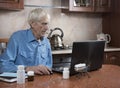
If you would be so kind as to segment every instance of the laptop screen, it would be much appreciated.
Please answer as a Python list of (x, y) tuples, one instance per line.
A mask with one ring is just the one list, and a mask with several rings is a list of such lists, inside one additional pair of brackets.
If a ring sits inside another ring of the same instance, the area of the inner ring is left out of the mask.
[(73, 75), (77, 73), (74, 69), (74, 67), (76, 64), (85, 63), (88, 67), (88, 71), (91, 71), (96, 70), (102, 67), (104, 53), (104, 49), (105, 41), (101, 41), (93, 40), (91, 41), (87, 41), (77, 42), (73, 42), (72, 55), (71, 62), (70, 71), (70, 75)]

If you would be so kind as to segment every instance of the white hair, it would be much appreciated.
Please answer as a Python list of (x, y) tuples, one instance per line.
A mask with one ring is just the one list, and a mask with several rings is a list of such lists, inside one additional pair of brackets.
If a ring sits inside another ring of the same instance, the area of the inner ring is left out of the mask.
[(44, 10), (40, 8), (37, 8), (33, 10), (29, 13), (28, 19), (28, 23), (31, 24), (33, 22), (35, 22), (40, 21), (44, 18), (49, 20), (50, 18), (49, 14)]

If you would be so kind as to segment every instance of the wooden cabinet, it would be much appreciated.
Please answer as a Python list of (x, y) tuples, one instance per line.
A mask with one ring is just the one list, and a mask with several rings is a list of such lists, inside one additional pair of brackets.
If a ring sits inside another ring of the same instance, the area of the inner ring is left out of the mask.
[(119, 65), (120, 67), (120, 52), (105, 52), (104, 57), (104, 64), (110, 64)]
[(79, 2), (82, 0), (61, 0), (61, 3), (63, 7), (66, 7), (62, 9), (62, 11), (67, 12), (93, 12), (94, 10), (94, 4), (93, 0), (88, 0), (90, 1), (89, 4), (87, 4), (84, 2)]
[(113, 11), (109, 14), (105, 14), (103, 15), (102, 24), (102, 28), (104, 33), (109, 33), (111, 36), (111, 42), (109, 44), (110, 46), (119, 47), (120, 47), (120, 0), (113, 0), (112, 4), (113, 2)]
[(0, 9), (13, 10), (20, 10), (24, 8), (24, 0), (0, 0)]
[[(53, 54), (53, 68), (58, 67), (62, 67), (63, 65), (67, 67), (69, 67), (71, 62), (71, 58), (72, 54)], [(119, 65), (120, 67), (120, 51), (107, 51), (109, 52), (104, 52), (104, 57), (103, 64), (108, 64)]]
[[(61, 67), (70, 67), (71, 59), (71, 54), (54, 54), (53, 57), (53, 68)], [(64, 68), (60, 68), (62, 69)]]
[(95, 12), (110, 12), (112, 9), (111, 10), (112, 6), (111, 0), (96, 0), (95, 8)]
[(61, 3), (64, 8), (61, 10), (65, 12), (67, 11), (68, 12), (110, 12), (111, 10), (111, 0), (62, 0)]

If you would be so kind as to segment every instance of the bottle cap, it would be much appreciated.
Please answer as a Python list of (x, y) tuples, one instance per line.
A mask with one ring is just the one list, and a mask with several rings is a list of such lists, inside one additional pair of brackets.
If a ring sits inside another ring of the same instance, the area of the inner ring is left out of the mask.
[(19, 65), (18, 68), (18, 70), (24, 70), (24, 66), (23, 65)]
[(34, 71), (28, 71), (27, 74), (29, 76), (34, 76)]
[(64, 71), (68, 71), (69, 69), (70, 68), (66, 67), (65, 66)]

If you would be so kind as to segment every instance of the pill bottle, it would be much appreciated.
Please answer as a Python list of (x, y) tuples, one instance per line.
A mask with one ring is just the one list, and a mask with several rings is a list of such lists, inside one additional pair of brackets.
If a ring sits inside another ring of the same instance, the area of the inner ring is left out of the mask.
[(28, 77), (28, 81), (34, 81), (34, 71), (28, 71), (27, 73)]
[(23, 65), (19, 65), (18, 67), (17, 74), (17, 82), (18, 84), (22, 84), (25, 83), (25, 73), (24, 66)]
[(66, 66), (63, 70), (63, 79), (69, 79), (69, 73), (70, 75), (69, 71), (69, 68), (67, 67)]

